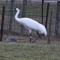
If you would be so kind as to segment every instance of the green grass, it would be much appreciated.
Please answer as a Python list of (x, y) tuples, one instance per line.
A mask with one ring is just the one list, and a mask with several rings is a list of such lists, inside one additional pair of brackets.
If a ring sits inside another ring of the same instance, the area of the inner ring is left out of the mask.
[(60, 60), (60, 44), (55, 44), (57, 45), (53, 44), (54, 45), (50, 44), (52, 45), (44, 44), (37, 44), (23, 43), (8, 43), (0, 42), (0, 60)]
[[(28, 5), (27, 3), (26, 10), (26, 16), (41, 16), (41, 5), (36, 5), (32, 4), (34, 5)], [(56, 5), (50, 5), (49, 10), (53, 9), (51, 10), (53, 10), (54, 17), (56, 13)], [(22, 4), (16, 4), (16, 8), (17, 6), (21, 11), (20, 15), (22, 16), (22, 12), (23, 6)], [(6, 8), (5, 11), (5, 15), (8, 15), (10, 12), (9, 5), (8, 5), (4, 8)], [(46, 13), (47, 6), (48, 5), (44, 4), (44, 10), (43, 11), (45, 17)], [(0, 12), (1, 12), (2, 12), (2, 8), (1, 7)], [(2, 13), (1, 13), (0, 13), (1, 16)]]
[[(41, 5), (36, 5), (32, 4), (34, 5), (27, 5), (26, 8), (26, 16), (39, 16), (40, 18), (41, 14)], [(52, 8), (53, 11), (53, 16), (57, 15), (56, 14), (56, 5), (53, 5), (53, 4), (49, 6), (49, 15)], [(45, 16), (46, 15), (47, 5), (48, 4), (44, 4), (43, 11), (43, 15)], [(24, 7), (20, 4), (17, 4), (17, 7), (22, 10), (22, 8)], [(22, 13), (22, 12), (21, 10), (21, 15)]]

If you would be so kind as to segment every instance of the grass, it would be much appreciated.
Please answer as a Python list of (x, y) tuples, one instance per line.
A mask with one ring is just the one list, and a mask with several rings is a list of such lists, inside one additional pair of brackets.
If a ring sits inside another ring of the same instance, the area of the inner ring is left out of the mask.
[(5, 42), (0, 42), (0, 60), (60, 60), (60, 44), (49, 44), (51, 45), (45, 44), (37, 44), (23, 43), (5, 43), (7, 42), (3, 43)]
[[(31, 5), (27, 4), (26, 9), (26, 16), (32, 15), (36, 15), (41, 16), (41, 4), (37, 5), (36, 3), (35, 5), (33, 4)], [(5, 8), (5, 15), (8, 15), (10, 12), (9, 5), (10, 7), (9, 3), (6, 7), (5, 5), (6, 10)], [(54, 16), (56, 12), (56, 5), (52, 5), (54, 4), (50, 5), (49, 10), (54, 9)], [(16, 4), (16, 8), (17, 6), (20, 10), (21, 8), (21, 12), (20, 15), (22, 15), (22, 13), (23, 5), (21, 4)], [(44, 9), (43, 12), (44, 10), (44, 15), (46, 15), (47, 4), (44, 4)], [(2, 8), (1, 6), (0, 12), (1, 12), (2, 12)], [(3, 14), (1, 13), (0, 13), (0, 15)]]

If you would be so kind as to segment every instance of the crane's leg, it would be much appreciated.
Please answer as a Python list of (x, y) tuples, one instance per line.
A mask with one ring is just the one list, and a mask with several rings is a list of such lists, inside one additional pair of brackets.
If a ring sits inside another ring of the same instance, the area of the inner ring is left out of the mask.
[(30, 32), (30, 44), (32, 41), (32, 37)]
[(36, 40), (39, 38), (41, 38), (41, 36), (36, 30), (36, 32), (38, 36), (38, 38)]
[(30, 35), (32, 35), (31, 31), (32, 33), (32, 30), (29, 30), (29, 34), (30, 42), (31, 44), (32, 36)]

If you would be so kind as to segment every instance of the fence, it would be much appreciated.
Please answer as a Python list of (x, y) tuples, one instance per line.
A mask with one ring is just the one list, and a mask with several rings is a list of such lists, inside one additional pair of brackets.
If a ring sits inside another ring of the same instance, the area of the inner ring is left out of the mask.
[[(4, 30), (4, 34), (11, 35), (9, 36), (14, 35), (24, 35), (29, 33), (27, 33), (28, 31), (22, 26), (20, 25), (22, 24), (18, 24), (15, 20), (14, 17), (15, 13), (16, 12), (12, 10), (17, 7), (21, 10), (21, 12), (19, 16), (20, 17), (28, 17), (33, 19), (39, 22), (40, 24), (41, 22), (41, 2), (30, 3), (26, 1), (28, 0), (22, 0), (24, 1), (19, 3), (17, 0), (17, 2), (14, 0), (6, 1), (8, 0), (4, 1), (4, 3), (2, 3), (0, 2), (1, 3), (0, 8), (1, 8), (0, 11), (0, 21), (1, 21), (1, 17), (2, 13), (1, 14), (2, 8), (2, 6), (5, 5), (5, 15), (4, 24), (4, 28), (3, 28)], [(56, 35), (57, 29), (58, 29), (59, 37), (60, 35), (60, 26), (59, 24), (59, 28), (56, 28), (56, 26), (58, 23), (56, 24), (56, 12), (57, 4), (50, 4), (49, 8), (48, 17), (47, 30), (48, 32), (49, 30), (50, 17), (51, 9), (53, 11), (52, 14), (52, 19), (51, 26), (51, 30), (50, 34), (51, 32), (51, 37), (54, 37)], [(43, 6), (43, 24), (45, 25), (46, 18), (47, 6), (48, 3), (46, 1)], [(36, 34), (34, 33), (33, 33), (34, 35)], [(23, 4), (24, 4), (24, 5), (23, 6)], [(0, 23), (1, 25), (1, 22)], [(59, 23), (60, 24), (60, 21)], [(1, 27), (1, 26), (0, 25), (0, 27)]]

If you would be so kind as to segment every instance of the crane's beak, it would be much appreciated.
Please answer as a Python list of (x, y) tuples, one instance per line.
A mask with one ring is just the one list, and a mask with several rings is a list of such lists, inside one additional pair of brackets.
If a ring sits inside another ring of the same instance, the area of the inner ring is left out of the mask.
[(16, 14), (16, 8), (15, 8), (13, 10)]
[(16, 12), (16, 8), (15, 8), (12, 10)]

